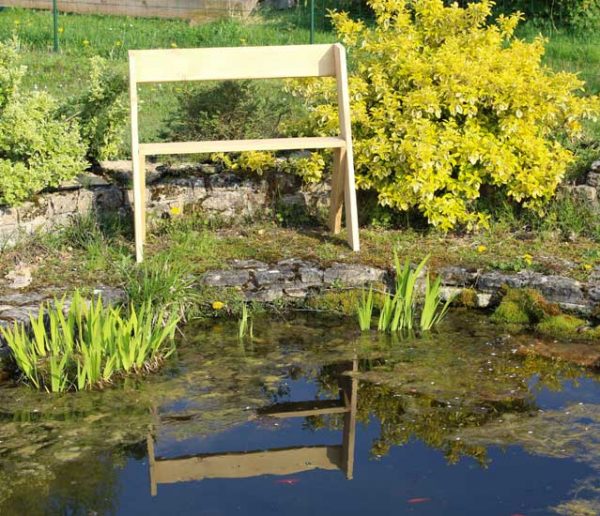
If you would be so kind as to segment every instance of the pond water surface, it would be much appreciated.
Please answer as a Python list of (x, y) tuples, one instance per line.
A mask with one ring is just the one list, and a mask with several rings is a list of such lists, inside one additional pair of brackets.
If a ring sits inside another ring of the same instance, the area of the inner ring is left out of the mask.
[(480, 515), (600, 514), (600, 375), (566, 364), (519, 354), (518, 349), (525, 336), (509, 337), (482, 316), (460, 312), (447, 319), (440, 331), (423, 338), (401, 339), (356, 332), (354, 321), (303, 316), (256, 319), (253, 338), (239, 342), (236, 322), (188, 327), (175, 356), (160, 374), (98, 392), (53, 396), (6, 384), (0, 386), (0, 515), (40, 514), (347, 515), (381, 514)]

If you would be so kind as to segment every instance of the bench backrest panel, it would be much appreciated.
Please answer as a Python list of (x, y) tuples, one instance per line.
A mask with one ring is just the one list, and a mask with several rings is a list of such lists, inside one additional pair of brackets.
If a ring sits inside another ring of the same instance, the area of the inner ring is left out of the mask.
[(319, 77), (336, 76), (334, 45), (306, 45), (259, 47), (236, 47), (189, 49), (167, 49), (130, 51), (129, 56), (133, 63), (134, 81), (138, 83), (157, 82), (253, 79)]

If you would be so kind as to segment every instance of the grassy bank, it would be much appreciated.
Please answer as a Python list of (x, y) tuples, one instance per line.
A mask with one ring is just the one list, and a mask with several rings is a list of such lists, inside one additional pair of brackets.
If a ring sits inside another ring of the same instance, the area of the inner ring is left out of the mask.
[[(52, 18), (50, 12), (7, 8), (0, 11), (0, 38), (5, 39), (17, 34), (23, 46), (23, 60), (30, 70), (25, 85), (45, 89), (61, 99), (77, 93), (87, 74), (89, 57), (99, 55), (109, 59), (113, 67), (125, 76), (127, 72), (126, 58), (128, 49), (254, 45), (280, 45), (309, 43), (309, 33), (305, 11), (276, 12), (260, 11), (245, 20), (219, 20), (199, 25), (191, 25), (188, 21), (107, 16), (61, 14), (59, 27), (61, 50), (59, 54), (52, 53)], [(552, 69), (579, 72), (591, 93), (600, 93), (600, 34), (579, 35), (549, 30), (544, 34), (548, 39), (545, 61)], [(142, 137), (146, 139), (158, 139), (166, 118), (173, 110), (176, 85), (144, 86), (140, 96), (146, 107), (143, 111)], [(317, 25), (316, 42), (329, 42), (334, 40), (334, 35), (326, 29), (326, 24), (321, 17)], [(532, 24), (525, 24), (520, 30), (521, 37), (532, 40), (541, 30)], [(600, 129), (593, 127), (591, 133), (596, 136), (600, 135)], [(127, 145), (122, 156), (128, 156)]]
[[(287, 258), (300, 258), (326, 264), (334, 262), (362, 263), (380, 267), (391, 267), (394, 248), (404, 258), (417, 262), (430, 252), (432, 268), (451, 265), (508, 271), (528, 270), (562, 274), (583, 280), (587, 279), (593, 267), (600, 265), (600, 254), (597, 241), (581, 235), (567, 240), (555, 229), (532, 232), (516, 232), (513, 227), (497, 224), (489, 231), (474, 235), (444, 235), (431, 231), (423, 233), (410, 230), (390, 230), (366, 228), (361, 230), (361, 253), (354, 253), (349, 250), (343, 236), (332, 236), (323, 228), (285, 228), (269, 222), (258, 221), (240, 226), (218, 225), (192, 215), (185, 215), (160, 223), (150, 236), (147, 247), (147, 263), (159, 266), (164, 263), (179, 264), (185, 273), (196, 277), (206, 270), (227, 267), (230, 259), (256, 259), (271, 263)], [(33, 275), (32, 289), (47, 287), (63, 288), (86, 287), (100, 284), (128, 286), (135, 272), (131, 229), (126, 222), (100, 222), (88, 217), (63, 230), (29, 239), (14, 249), (2, 253), (0, 261), (0, 279), (4, 277), (19, 262), (30, 264)], [(9, 281), (1, 279), (0, 292), (5, 291)]]

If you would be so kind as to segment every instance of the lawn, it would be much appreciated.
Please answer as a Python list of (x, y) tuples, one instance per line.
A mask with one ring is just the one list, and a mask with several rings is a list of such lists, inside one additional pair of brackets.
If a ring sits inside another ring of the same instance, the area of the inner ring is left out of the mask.
[[(59, 26), (60, 36), (60, 54), (52, 53), (52, 17), (50, 12), (5, 8), (0, 13), (0, 38), (5, 39), (17, 34), (23, 47), (23, 61), (29, 70), (25, 85), (42, 88), (61, 98), (77, 93), (87, 74), (87, 59), (95, 54), (110, 59), (113, 66), (123, 74), (127, 73), (127, 50), (132, 49), (151, 48), (216, 47), (220, 46), (305, 44), (309, 42), (309, 31), (305, 9), (287, 12), (260, 11), (245, 20), (234, 19), (214, 21), (199, 25), (191, 25), (188, 21), (107, 16), (61, 14)], [(548, 30), (545, 35), (548, 39), (546, 62), (552, 69), (578, 72), (587, 83), (589, 93), (600, 93), (600, 34), (578, 35)], [(147, 106), (142, 112), (142, 137), (147, 140), (159, 138), (165, 119), (174, 107), (174, 95), (176, 85), (145, 86), (140, 93), (141, 102)], [(321, 14), (317, 19), (316, 42), (331, 42), (336, 38), (328, 29), (324, 18)], [(520, 31), (521, 38), (532, 39), (541, 32), (539, 28), (525, 24)], [(123, 148), (124, 158), (128, 153), (127, 148)]]

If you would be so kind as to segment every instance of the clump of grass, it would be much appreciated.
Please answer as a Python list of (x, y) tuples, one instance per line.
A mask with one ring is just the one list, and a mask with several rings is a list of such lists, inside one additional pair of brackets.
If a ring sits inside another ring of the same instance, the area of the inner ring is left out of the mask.
[(160, 256), (153, 260), (151, 259), (132, 269), (128, 269), (122, 272), (127, 278), (125, 290), (132, 305), (137, 306), (148, 304), (166, 314), (174, 313), (184, 320), (192, 314), (194, 307), (198, 306), (199, 297), (194, 288), (194, 278), (187, 271), (168, 256)]
[(140, 373), (156, 369), (174, 350), (173, 342), (174, 334), (179, 318), (175, 313), (167, 317), (161, 312), (156, 313), (151, 305), (147, 303), (136, 309), (132, 304), (127, 312), (117, 307), (105, 307), (100, 297), (87, 302), (76, 290), (67, 309), (64, 298), (43, 304), (37, 316), (30, 315), (31, 333), (24, 323), (15, 323), (12, 328), (0, 328), (16, 366), (25, 380), (36, 388), (54, 392), (90, 389), (108, 384), (117, 376)]
[[(386, 293), (380, 310), (377, 331), (385, 332), (412, 331), (418, 323), (420, 331), (428, 331), (441, 322), (446, 315), (453, 298), (449, 298), (444, 302), (441, 294), (441, 278), (437, 278), (432, 282), (428, 274), (426, 277), (424, 299), (419, 319), (416, 318), (417, 308), (417, 281), (429, 258), (429, 255), (424, 258), (413, 271), (408, 260), (402, 266), (397, 255), (395, 255), (396, 282), (394, 294)], [(357, 309), (361, 330), (366, 332), (370, 327), (370, 320), (373, 309), (372, 290), (369, 295), (363, 298)]]

